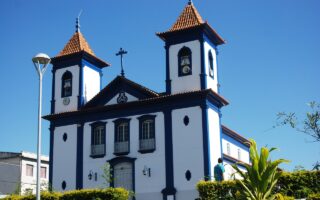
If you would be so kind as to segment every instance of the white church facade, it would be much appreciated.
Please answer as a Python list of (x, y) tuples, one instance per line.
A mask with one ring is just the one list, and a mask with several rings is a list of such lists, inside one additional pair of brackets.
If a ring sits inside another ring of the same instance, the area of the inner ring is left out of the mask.
[(136, 200), (183, 200), (196, 199), (198, 195), (194, 185), (201, 179), (213, 180), (213, 169), (219, 157), (223, 158), (226, 169), (226, 178), (230, 178), (232, 171), (230, 164), (240, 161), (244, 163), (249, 163), (249, 147), (248, 140), (225, 126), (221, 122), (221, 108), (228, 105), (228, 101), (223, 98), (219, 93), (217, 57), (217, 47), (225, 42), (208, 23), (204, 22), (191, 1), (186, 6), (177, 20), (168, 31), (156, 34), (165, 42), (166, 75), (165, 79), (166, 91), (158, 93), (126, 78), (123, 74), (116, 77), (107, 86), (102, 87), (102, 69), (110, 65), (95, 55), (78, 28), (76, 32), (58, 55), (52, 58), (53, 69), (51, 113), (43, 118), (50, 121), (50, 175), (49, 180), (55, 190), (61, 191), (85, 188), (95, 188), (103, 186), (102, 167), (105, 163), (109, 163), (112, 169), (111, 173), (113, 177), (109, 184), (113, 187), (122, 187), (134, 191)]

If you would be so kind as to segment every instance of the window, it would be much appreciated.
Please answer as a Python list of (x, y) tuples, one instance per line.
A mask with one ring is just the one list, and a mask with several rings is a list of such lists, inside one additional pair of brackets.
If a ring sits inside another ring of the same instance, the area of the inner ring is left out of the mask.
[(105, 138), (106, 133), (105, 129), (106, 125), (106, 122), (96, 122), (92, 124), (91, 125), (91, 157), (102, 157), (105, 155), (105, 151), (106, 147), (105, 145), (106, 143)]
[(208, 55), (208, 59), (209, 69), (209, 73), (210, 77), (214, 78), (214, 69), (213, 56), (211, 50), (209, 50)]
[(239, 147), (238, 150), (238, 160), (241, 160), (241, 151)]
[(33, 167), (35, 166), (28, 164), (26, 166), (26, 176), (33, 176)]
[(139, 122), (139, 152), (142, 153), (146, 153), (153, 152), (155, 149), (155, 115), (144, 115), (139, 117), (138, 116)]
[(71, 72), (67, 71), (63, 74), (62, 79), (62, 97), (65, 97), (72, 96), (72, 76)]
[(192, 59), (191, 61), (192, 55), (191, 57), (192, 53), (191, 51), (188, 47), (184, 47), (179, 51), (178, 56), (178, 60), (179, 70), (178, 72), (179, 76), (184, 76), (193, 74), (192, 73)]
[(45, 167), (41, 167), (40, 174), (41, 179), (42, 178), (46, 178), (46, 176), (47, 168)]
[(230, 143), (227, 143), (227, 155), (230, 155)]
[(129, 123), (130, 119), (119, 119), (114, 121), (115, 125), (115, 139), (114, 154), (118, 154), (122, 155), (130, 153), (129, 152), (129, 142), (130, 138), (129, 129)]

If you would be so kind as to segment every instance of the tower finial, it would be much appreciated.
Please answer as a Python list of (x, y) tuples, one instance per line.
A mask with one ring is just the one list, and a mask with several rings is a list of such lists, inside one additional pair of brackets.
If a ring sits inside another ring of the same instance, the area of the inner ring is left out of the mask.
[(189, 0), (188, 3), (188, 5), (192, 5), (193, 4), (192, 0)]
[(82, 13), (82, 9), (81, 9), (77, 18), (76, 19), (76, 32), (80, 32), (80, 17)]

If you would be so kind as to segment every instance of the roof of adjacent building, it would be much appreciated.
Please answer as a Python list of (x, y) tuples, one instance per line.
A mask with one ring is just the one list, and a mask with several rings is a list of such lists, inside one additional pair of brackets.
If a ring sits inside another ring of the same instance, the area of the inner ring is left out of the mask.
[(236, 132), (232, 130), (224, 125), (222, 125), (222, 129), (223, 133), (238, 141), (239, 142), (248, 147), (250, 147), (250, 141), (242, 136)]
[[(21, 152), (0, 152), (0, 159), (6, 159), (19, 157), (28, 159), (32, 159), (36, 160), (37, 159), (37, 155), (34, 153), (23, 151)], [(41, 155), (41, 160), (44, 161), (49, 161), (49, 157), (46, 155)]]
[(157, 34), (161, 39), (165, 40), (165, 38), (169, 35), (173, 33), (175, 33), (188, 30), (192, 30), (195, 28), (202, 28), (206, 29), (208, 34), (212, 35), (214, 39), (214, 43), (217, 45), (224, 44), (225, 42), (223, 38), (205, 21), (204, 21), (194, 5), (193, 4), (190, 0), (176, 21), (168, 31), (157, 33)]

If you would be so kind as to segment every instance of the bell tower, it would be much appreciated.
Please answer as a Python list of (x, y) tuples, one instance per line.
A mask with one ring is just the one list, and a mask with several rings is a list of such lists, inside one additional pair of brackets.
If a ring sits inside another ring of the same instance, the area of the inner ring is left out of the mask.
[(209, 89), (209, 88), (218, 93), (218, 89), (217, 56), (217, 49), (218, 45), (224, 44), (224, 40), (217, 33), (208, 23), (204, 21), (193, 4), (191, 0), (190, 0), (180, 15), (177, 20), (169, 30), (165, 32), (157, 33), (158, 36), (165, 42), (166, 56), (166, 90), (167, 94), (172, 94), (198, 90)]
[(100, 91), (101, 87), (102, 69), (105, 67), (109, 66), (109, 64), (95, 56), (93, 51), (80, 31), (79, 17), (77, 18), (76, 27), (76, 31), (60, 53), (51, 59), (51, 63), (53, 64), (52, 74), (53, 72), (52, 89), (51, 114), (62, 112), (78, 110), (80, 108)]

